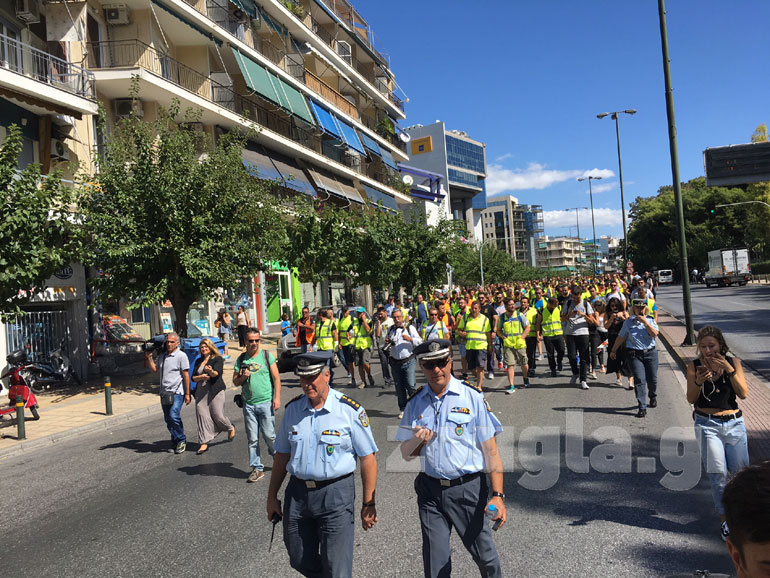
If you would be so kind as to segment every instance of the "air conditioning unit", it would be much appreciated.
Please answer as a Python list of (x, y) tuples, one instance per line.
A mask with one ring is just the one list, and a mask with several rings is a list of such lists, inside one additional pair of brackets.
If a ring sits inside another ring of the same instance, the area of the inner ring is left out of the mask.
[(127, 99), (114, 99), (114, 108), (115, 116), (119, 118), (127, 117), (133, 112), (137, 117), (142, 118), (144, 113), (141, 100), (136, 99)]
[(67, 161), (71, 160), (70, 159), (70, 152), (68, 148), (62, 140), (56, 139), (51, 139), (51, 158)]
[(128, 6), (124, 4), (112, 4), (103, 6), (106, 23), (114, 25), (125, 25), (130, 23), (130, 12)]
[(40, 9), (37, 0), (16, 0), (15, 9), (16, 17), (28, 24), (36, 23), (40, 23)]

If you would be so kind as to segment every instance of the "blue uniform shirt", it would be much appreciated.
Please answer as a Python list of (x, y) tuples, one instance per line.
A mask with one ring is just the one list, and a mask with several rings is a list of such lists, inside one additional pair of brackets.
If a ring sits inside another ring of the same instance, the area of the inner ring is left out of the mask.
[(301, 479), (319, 481), (336, 478), (350, 473), (356, 469), (356, 456), (366, 456), (378, 451), (369, 424), (369, 420), (363, 407), (337, 390), (330, 388), (328, 396), (322, 408), (314, 410), (305, 395), (286, 405), (283, 418), (276, 435), (275, 451), (291, 455), (286, 468), (289, 473)]
[[(649, 334), (644, 325), (636, 316), (630, 316), (624, 323), (619, 333), (619, 337), (626, 338), (625, 345), (628, 349), (639, 350), (648, 350), (656, 345), (655, 339)], [(658, 327), (653, 317), (648, 316), (647, 320), (651, 326), (657, 330)]]
[(482, 393), (452, 377), (443, 398), (437, 398), (429, 386), (422, 387), (408, 402), (404, 414), (396, 439), (402, 442), (413, 438), (413, 432), (409, 428), (417, 426), (425, 427), (435, 432), (434, 438), (421, 449), (420, 457), (423, 472), (434, 478), (454, 479), (467, 474), (484, 470), (484, 457), (481, 444), (504, 430), (501, 424), (488, 407)]

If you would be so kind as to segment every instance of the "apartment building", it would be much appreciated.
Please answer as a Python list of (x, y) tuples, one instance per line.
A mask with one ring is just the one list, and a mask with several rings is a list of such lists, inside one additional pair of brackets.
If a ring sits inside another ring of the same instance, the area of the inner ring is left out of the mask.
[(419, 201), (415, 201), (425, 213), (435, 220), (443, 218), (456, 221), (457, 231), (467, 237), (475, 239), (482, 239), (481, 212), (487, 205), (485, 181), (487, 174), (485, 144), (471, 138), (465, 132), (446, 129), (445, 123), (437, 121), (429, 126), (416, 125), (405, 128), (410, 139), (408, 151), (410, 158), (407, 167), (401, 166), (402, 173), (406, 174), (413, 168), (423, 171), (439, 182), (433, 193), (426, 195)]
[(614, 273), (618, 271), (619, 265), (619, 260), (623, 258), (620, 249), (620, 239), (610, 236), (601, 236), (597, 241), (597, 248), (602, 266), (602, 271), (608, 273)]
[(546, 236), (541, 239), (540, 244), (541, 251), (545, 258), (545, 263), (543, 266), (555, 272), (570, 273), (576, 273), (579, 269), (585, 257), (583, 253), (584, 248), (583, 243), (579, 238), (565, 236), (553, 237)]
[(516, 260), (538, 267), (545, 266), (545, 252), (540, 246), (540, 238), (543, 232), (543, 217), (541, 205), (521, 205), (516, 197), (509, 195), (492, 197), (487, 199), (487, 208), (481, 211), (481, 224), (482, 238), (484, 242), (494, 242), (499, 249), (507, 251)]

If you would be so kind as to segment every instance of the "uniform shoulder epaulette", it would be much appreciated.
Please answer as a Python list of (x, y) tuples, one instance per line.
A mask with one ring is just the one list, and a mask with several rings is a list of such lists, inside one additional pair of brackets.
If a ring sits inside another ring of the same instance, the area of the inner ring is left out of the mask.
[(342, 395), (339, 399), (339, 401), (343, 403), (348, 405), (357, 411), (361, 408), (361, 405), (356, 401), (349, 397), (345, 395)]
[(284, 409), (290, 405), (292, 403), (303, 397), (304, 394), (299, 394), (288, 402), (284, 407)]
[(466, 386), (480, 393), (484, 393), (482, 389), (478, 384), (470, 382), (471, 381), (466, 380), (462, 380), (462, 383)]
[(420, 386), (407, 398), (407, 402), (417, 395), (423, 388), (425, 386)]

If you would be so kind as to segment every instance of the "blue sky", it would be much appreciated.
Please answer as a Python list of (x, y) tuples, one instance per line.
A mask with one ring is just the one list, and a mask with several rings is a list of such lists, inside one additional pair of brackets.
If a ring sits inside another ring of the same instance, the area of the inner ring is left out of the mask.
[[(631, 108), (639, 110), (635, 117), (621, 116), (620, 124), (626, 206), (637, 196), (654, 196), (660, 186), (672, 183), (657, 2), (653, 0), (555, 0), (503, 1), (354, 0), (354, 4), (373, 28), (378, 46), (390, 55), (392, 71), (409, 99), (404, 125), (433, 123), (437, 118), (487, 144), (488, 188), (491, 193), (512, 194), (522, 203), (540, 203), (544, 206), (547, 235), (575, 234), (575, 212), (564, 212), (565, 207), (589, 206), (588, 182), (578, 183), (575, 177), (587, 174), (604, 176), (593, 183), (596, 233), (622, 236), (615, 125), (609, 117), (598, 121), (597, 113)], [(748, 142), (757, 124), (770, 121), (770, 67), (764, 29), (770, 21), (770, 3), (766, 0), (668, 0), (666, 7), (681, 178), (685, 181), (703, 175), (702, 151), (707, 147)], [(591, 211), (580, 212), (580, 236), (591, 237)]]

